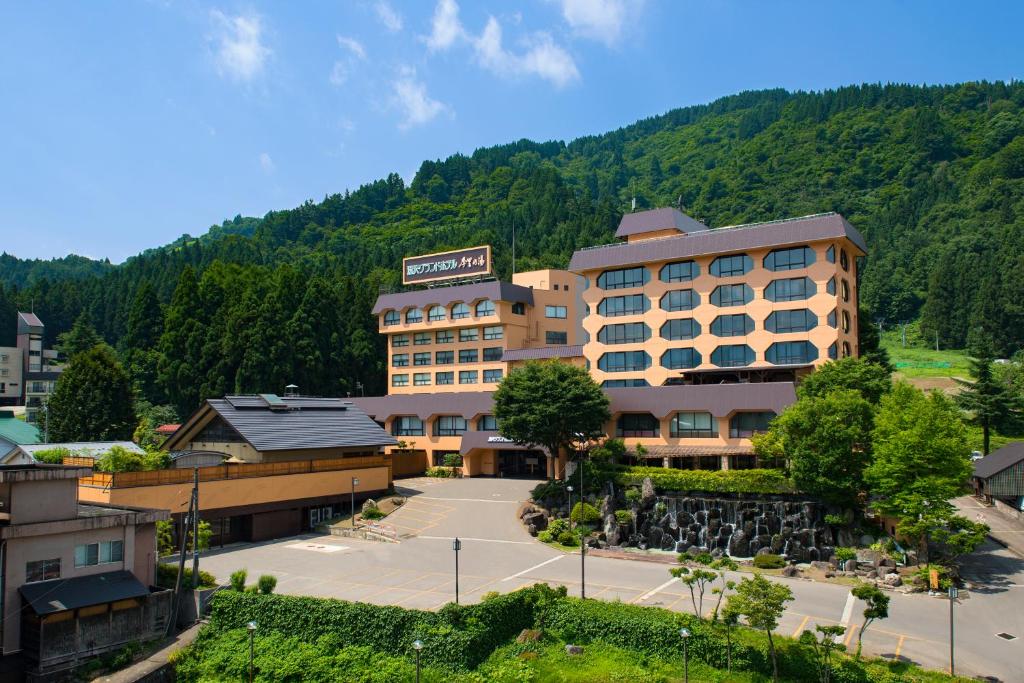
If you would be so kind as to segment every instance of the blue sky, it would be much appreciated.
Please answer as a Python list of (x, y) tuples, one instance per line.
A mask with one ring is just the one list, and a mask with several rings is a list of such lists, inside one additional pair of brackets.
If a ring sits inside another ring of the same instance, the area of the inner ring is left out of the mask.
[(374, 0), (279, 2), (97, 0), (89, 2), (5, 2), (0, 7), (0, 248), (21, 257), (51, 257), (74, 253), (116, 261), (238, 214), (261, 215), (398, 172), (409, 182), (421, 161), (518, 139), (565, 139), (610, 130), (640, 118), (751, 88), (818, 89), (866, 81), (931, 83), (1022, 78), (1024, 3), (900, 2), (698, 2), (639, 0), (420, 1)]

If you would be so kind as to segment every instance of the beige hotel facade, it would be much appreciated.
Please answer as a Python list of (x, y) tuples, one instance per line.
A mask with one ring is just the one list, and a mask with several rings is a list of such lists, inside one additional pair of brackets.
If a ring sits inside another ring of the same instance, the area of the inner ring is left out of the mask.
[(464, 475), (560, 477), (565, 460), (503, 440), (493, 417), (492, 393), (509, 371), (528, 360), (575, 363), (586, 368), (609, 395), (612, 417), (605, 432), (622, 439), (649, 464), (670, 467), (718, 469), (754, 467), (757, 462), (749, 439), (795, 399), (795, 384), (814, 367), (835, 358), (857, 355), (858, 263), (867, 251), (862, 235), (840, 215), (831, 213), (757, 224), (712, 229), (672, 208), (625, 214), (616, 233), (618, 243), (575, 251), (567, 269), (516, 273), (510, 283), (492, 279), (432, 281), (429, 286), (380, 296), (373, 310), (388, 341), (388, 396), (351, 399), (400, 441), (391, 451), (397, 471), (416, 471), (460, 457)]

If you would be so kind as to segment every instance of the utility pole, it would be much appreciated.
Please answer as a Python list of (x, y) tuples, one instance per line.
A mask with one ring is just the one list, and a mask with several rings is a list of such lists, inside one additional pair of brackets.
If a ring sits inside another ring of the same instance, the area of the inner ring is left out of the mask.
[(192, 517), (193, 553), (193, 574), (192, 579), (193, 589), (198, 589), (199, 583), (199, 469), (197, 465), (194, 469), (194, 481), (192, 495), (192, 505), (194, 511)]
[[(578, 461), (578, 468), (580, 472), (580, 480), (579, 484), (580, 488), (581, 521), (584, 517), (585, 498), (584, 493), (584, 472), (583, 464), (584, 452), (580, 450)], [(585, 599), (585, 565), (586, 543), (581, 533), (581, 599)]]

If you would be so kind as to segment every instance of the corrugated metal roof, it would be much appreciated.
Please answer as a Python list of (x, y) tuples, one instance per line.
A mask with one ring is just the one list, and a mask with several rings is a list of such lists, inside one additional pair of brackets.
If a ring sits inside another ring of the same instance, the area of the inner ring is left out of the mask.
[(112, 572), (23, 584), (18, 589), (22, 596), (36, 614), (41, 616), (78, 608), (147, 596), (150, 590), (130, 572), (122, 570)]
[(257, 451), (354, 447), (374, 447), (398, 444), (397, 440), (382, 429), (357, 406), (348, 400), (285, 397), (281, 399), (288, 409), (271, 409), (263, 399), (257, 396), (230, 396), (223, 399), (210, 399), (206, 402)]
[(504, 349), (501, 361), (513, 361), (579, 357), (583, 356), (582, 345), (561, 345), (559, 346), (554, 346), (534, 348), (510, 349)]
[(23, 327), (44, 327), (43, 323), (33, 312), (18, 312), (19, 321), (18, 332), (23, 333), (28, 330), (24, 330)]
[(651, 210), (624, 214), (614, 236), (621, 238), (643, 233), (674, 228), (682, 233), (689, 233), (710, 229), (706, 225), (698, 221), (674, 208), (661, 208)]
[(735, 411), (770, 410), (779, 414), (796, 400), (794, 385), (790, 382), (767, 382), (761, 383), (689, 385), (625, 388), (609, 388), (605, 390), (611, 401), (610, 409), (613, 414), (628, 412), (649, 413), (660, 419), (678, 411), (692, 411), (709, 412), (716, 417), (725, 417)]
[(425, 308), (435, 305), (447, 306), (457, 302), (471, 303), (483, 299), (533, 305), (533, 292), (531, 288), (500, 281), (487, 281), (476, 283), (446, 287), (438, 287), (379, 296), (372, 310), (373, 315), (389, 309), (400, 310), (412, 307)]
[(378, 397), (362, 397), (350, 399), (369, 415), (378, 420), (383, 421), (395, 415), (413, 415), (425, 420), (434, 415), (459, 415), (469, 420), (481, 414), (493, 413), (493, 392), (438, 392), (417, 394), (395, 394)]
[(974, 477), (986, 479), (1024, 460), (1024, 441), (1012, 442), (992, 453), (974, 462)]
[(822, 240), (846, 237), (866, 254), (866, 243), (858, 231), (838, 213), (828, 213), (771, 222), (719, 228), (684, 235), (582, 249), (573, 254), (569, 267), (569, 271), (580, 272), (593, 269), (621, 266), (770, 247), (799, 244)]
[(40, 434), (38, 428), (33, 425), (15, 417), (6, 410), (0, 413), (0, 437), (16, 445), (29, 444), (37, 444), (40, 440)]

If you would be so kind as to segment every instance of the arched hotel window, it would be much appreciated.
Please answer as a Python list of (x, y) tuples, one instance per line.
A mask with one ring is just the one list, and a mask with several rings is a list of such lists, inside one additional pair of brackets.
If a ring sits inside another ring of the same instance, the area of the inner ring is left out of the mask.
[(741, 306), (750, 302), (753, 298), (753, 292), (749, 286), (741, 283), (742, 284), (721, 285), (717, 287), (712, 291), (710, 299), (712, 304), (721, 307), (728, 307)]
[(613, 345), (645, 342), (650, 338), (651, 334), (650, 328), (644, 323), (627, 323), (623, 324), (613, 324), (602, 327), (598, 334), (598, 341), (607, 345)]
[(598, 361), (598, 365), (600, 370), (611, 373), (618, 372), (628, 372), (645, 370), (650, 367), (651, 361), (650, 355), (643, 351), (630, 351), (626, 352), (611, 352), (603, 354)]
[(480, 301), (476, 304), (475, 313), (477, 317), (495, 316), (495, 307), (494, 302), (488, 299), (485, 299)]
[(848, 302), (850, 298), (850, 291), (848, 282), (844, 278), (841, 281), (841, 294), (843, 302)]
[(430, 308), (428, 312), (428, 321), (441, 321), (446, 319), (446, 311), (444, 307), (439, 305), (435, 305)]
[(844, 249), (840, 249), (840, 265), (844, 271), (849, 271), (849, 261), (847, 253)]
[(776, 311), (769, 315), (765, 323), (765, 330), (781, 334), (808, 331), (817, 327), (817, 318), (809, 309), (795, 309), (791, 310)]
[(389, 310), (385, 312), (384, 319), (384, 326), (390, 326), (399, 324), (401, 319), (398, 311), (393, 310)]
[(781, 279), (771, 281), (765, 290), (765, 298), (770, 301), (777, 302), (804, 300), (808, 299), (816, 294), (816, 284), (807, 277), (801, 278)]
[(627, 437), (655, 437), (659, 436), (660, 430), (659, 420), (649, 413), (627, 413), (619, 416), (616, 422), (616, 437), (620, 438)]
[(685, 369), (694, 368), (700, 365), (702, 361), (701, 354), (692, 348), (678, 348), (665, 351), (661, 357), (660, 362), (661, 366), (668, 369)]
[(776, 342), (767, 349), (765, 357), (768, 362), (778, 365), (800, 365), (810, 363), (818, 358), (818, 349), (808, 341), (793, 341), (791, 342)]
[(751, 258), (745, 254), (739, 254), (735, 255), (718, 257), (711, 263), (710, 270), (711, 274), (718, 277), (730, 277), (743, 275), (753, 269), (753, 263)]
[(720, 337), (724, 337), (743, 336), (750, 333), (754, 330), (754, 321), (746, 314), (719, 315), (712, 323), (711, 328), (712, 335)]
[(701, 327), (699, 323), (693, 319), (689, 318), (675, 319), (666, 321), (662, 326), (660, 330), (660, 334), (663, 339), (670, 340), (686, 340), (693, 339), (701, 334)]
[(763, 259), (763, 264), (766, 269), (773, 271), (782, 271), (800, 269), (812, 265), (815, 261), (815, 254), (813, 250), (806, 246), (792, 248), (773, 250)]
[(848, 312), (844, 310), (841, 315), (842, 321), (842, 328), (843, 332), (850, 332), (851, 326), (851, 320), (850, 316)]
[(416, 307), (408, 310), (405, 317), (407, 323), (417, 323), (422, 322), (423, 318), (423, 312), (420, 308)]
[(851, 351), (851, 347), (849, 342), (844, 341), (842, 346), (843, 352), (843, 357), (849, 357), (852, 355)]
[(470, 317), (470, 308), (466, 303), (460, 303), (453, 304), (451, 318), (453, 320), (462, 319)]
[(670, 291), (664, 294), (660, 301), (660, 305), (661, 309), (669, 312), (686, 311), (691, 310), (700, 304), (700, 294), (691, 289), (680, 290)]
[(423, 436), (425, 432), (423, 420), (416, 416), (397, 416), (392, 420), (391, 430), (393, 436)]
[(645, 285), (649, 280), (649, 271), (644, 267), (633, 267), (621, 269), (605, 271), (600, 274), (597, 281), (598, 287), (605, 290), (638, 287)]
[(754, 360), (755, 356), (753, 351), (748, 345), (724, 345), (716, 348), (712, 353), (711, 362), (718, 367), (742, 367), (750, 365)]
[(704, 412), (678, 412), (673, 415), (670, 425), (670, 437), (675, 438), (710, 438), (717, 437), (717, 426), (716, 421), (710, 413)]
[(776, 416), (775, 412), (767, 411), (758, 411), (754, 412), (739, 412), (730, 417), (729, 438), (749, 438), (755, 434), (767, 431), (771, 422)]
[(699, 265), (695, 261), (690, 260), (678, 262), (670, 263), (663, 266), (659, 273), (659, 278), (662, 282), (669, 283), (673, 283), (689, 281), (694, 279), (699, 275), (700, 271)]

